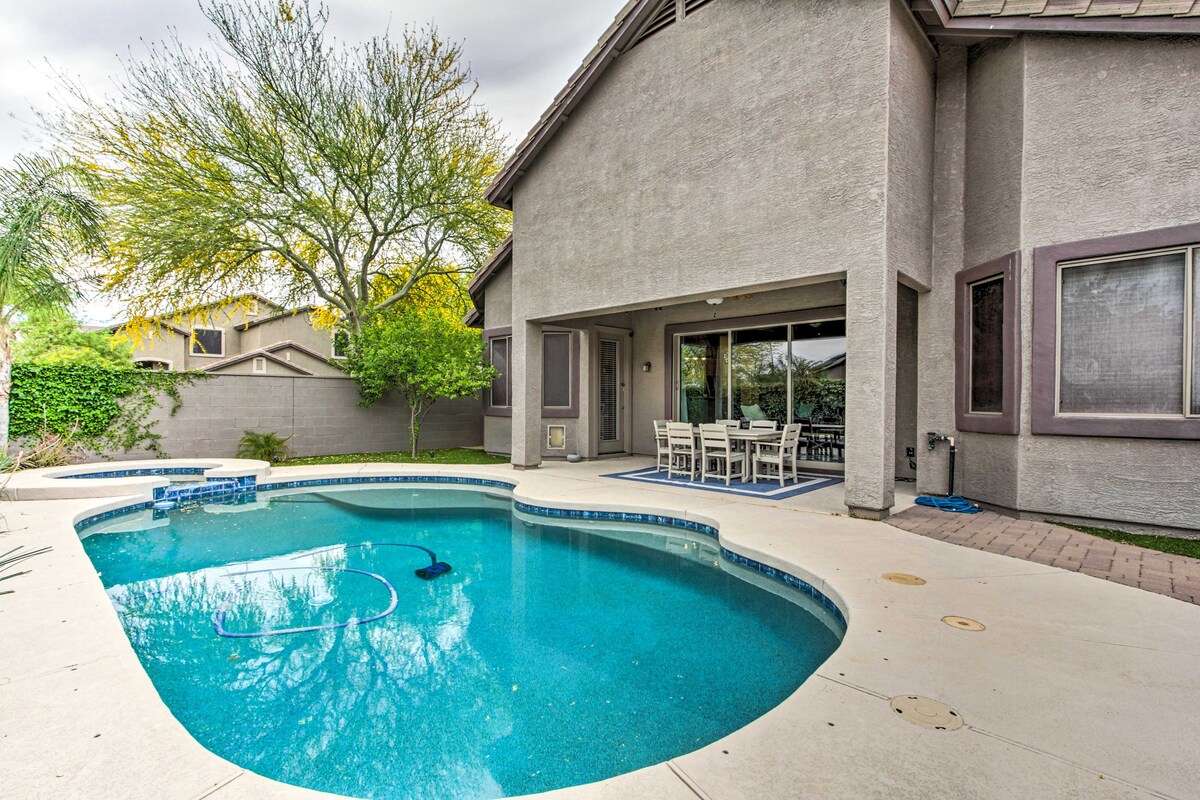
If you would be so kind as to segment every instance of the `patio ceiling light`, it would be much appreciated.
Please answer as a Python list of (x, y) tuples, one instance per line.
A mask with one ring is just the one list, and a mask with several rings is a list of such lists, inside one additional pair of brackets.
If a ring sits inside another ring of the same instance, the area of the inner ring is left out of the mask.
[(707, 298), (706, 303), (714, 306), (722, 304), (724, 299), (723, 297), (714, 297), (712, 298)]

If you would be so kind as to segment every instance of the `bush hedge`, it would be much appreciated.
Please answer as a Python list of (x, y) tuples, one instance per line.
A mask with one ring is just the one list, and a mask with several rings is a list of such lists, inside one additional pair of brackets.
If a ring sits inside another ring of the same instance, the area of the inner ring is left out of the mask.
[(136, 369), (114, 369), (90, 365), (17, 363), (13, 365), (9, 409), (10, 413), (9, 434), (15, 440), (41, 436), (47, 432), (71, 437), (74, 443), (93, 451), (144, 449), (161, 454), (159, 439), (147, 417), (159, 404), (159, 398), (165, 394), (172, 402), (170, 413), (175, 414), (182, 405), (180, 387), (193, 384), (203, 373), (158, 372)]

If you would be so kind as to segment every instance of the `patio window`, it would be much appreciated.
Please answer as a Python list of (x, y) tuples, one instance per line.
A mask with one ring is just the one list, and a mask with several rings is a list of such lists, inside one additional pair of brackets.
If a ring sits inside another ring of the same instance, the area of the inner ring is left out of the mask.
[(217, 357), (224, 355), (224, 330), (219, 328), (193, 327), (191, 334), (191, 344), (190, 351), (192, 355)]
[(1038, 247), (1033, 250), (1032, 402), (1030, 423), (1033, 434), (1200, 440), (1200, 250), (1200, 223)]
[[(816, 319), (788, 324), (790, 320), (809, 313), (770, 315), (778, 324), (752, 324), (760, 318), (744, 318), (725, 321), (729, 329), (674, 334), (676, 373), (673, 418), (695, 424), (725, 419), (773, 420), (780, 424), (795, 422), (821, 426), (825, 432), (839, 430), (844, 419), (846, 352), (845, 319)], [(830, 448), (829, 460), (840, 460), (840, 449)], [(700, 325), (687, 323), (678, 327), (694, 330)]]
[(1200, 334), (1195, 323), (1196, 290), (1194, 248), (1058, 264), (1058, 336), (1056, 410), (1059, 415), (1152, 416), (1183, 417), (1200, 415), (1195, 353)]

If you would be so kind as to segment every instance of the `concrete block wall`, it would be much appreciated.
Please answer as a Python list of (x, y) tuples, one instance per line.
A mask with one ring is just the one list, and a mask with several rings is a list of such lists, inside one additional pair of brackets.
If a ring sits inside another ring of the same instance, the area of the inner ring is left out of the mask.
[[(173, 457), (233, 456), (245, 430), (291, 436), (288, 446), (292, 456), (301, 456), (405, 450), (408, 446), (409, 411), (400, 397), (393, 394), (366, 409), (358, 406), (357, 382), (343, 378), (230, 375), (217, 375), (182, 389), (183, 405), (174, 417), (168, 414), (170, 403), (166, 398), (152, 416), (165, 453)], [(481, 445), (483, 441), (482, 405), (478, 396), (451, 400), (439, 400), (423, 421), (419, 445), (423, 449)], [(121, 460), (151, 457), (145, 450), (106, 454), (111, 458)]]

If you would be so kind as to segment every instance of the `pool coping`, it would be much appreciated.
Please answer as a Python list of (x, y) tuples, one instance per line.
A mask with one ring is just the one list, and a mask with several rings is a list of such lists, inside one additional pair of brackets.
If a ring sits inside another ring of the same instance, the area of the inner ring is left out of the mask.
[[(922, 794), (937, 786), (980, 797), (1010, 797), (1034, 777), (1038, 788), (1089, 791), (1095, 796), (1185, 797), (1189, 786), (1179, 755), (1200, 743), (1198, 701), (1179, 689), (1200, 679), (1200, 608), (1081, 575), (943, 544), (876, 523), (715, 496), (701, 498), (612, 481), (567, 466), (520, 473), (503, 467), (369, 465), (289, 469), (264, 477), (262, 488), (301, 480), (437, 476), (511, 483), (515, 502), (564, 512), (661, 515), (719, 529), (721, 547), (767, 569), (801, 578), (834, 602), (851, 620), (839, 649), (783, 704), (721, 741), (668, 762), (604, 781), (549, 793), (562, 798), (651, 796), (687, 798), (796, 795), (801, 784), (816, 786), (811, 796), (868, 796), (884, 782), (877, 769), (881, 753), (894, 773), (919, 783)], [(129, 494), (117, 499), (14, 503), (14, 513), (28, 523), (22, 541), (52, 544), (56, 550), (8, 587), (17, 590), (0, 652), (19, 653), (23, 662), (0, 668), (0, 697), (17, 698), (16, 685), (37, 686), (42, 700), (16, 703), (22, 728), (6, 735), (17, 756), (29, 746), (22, 771), (4, 780), (20, 796), (96, 797), (94, 780), (120, 781), (122, 797), (163, 796), (161, 784), (146, 784), (146, 775), (175, 775), (177, 797), (313, 797), (326, 795), (268, 780), (220, 759), (197, 744), (170, 714), (145, 676), (73, 528), (78, 520), (146, 499)], [(1135, 725), (1142, 705), (1173, 730), (1173, 737), (1141, 737), (1132, 747), (1127, 733), (1091, 719), (1077, 731), (1084, 745), (1038, 731), (1031, 719), (1046, 727), (1089, 696), (1104, 696), (1114, 694), (1108, 711)], [(1022, 720), (991, 694), (1028, 670), (1011, 653), (1057, 651), (1067, 639), (1104, 652), (1106, 659), (1061, 657), (1054, 663), (1076, 681), (1046, 680), (1017, 703), (1030, 718)], [(947, 701), (962, 709), (970, 734), (926, 731), (894, 718), (886, 698), (909, 691)], [(122, 737), (80, 738), (61, 716), (65, 708), (101, 719), (121, 716)], [(99, 692), (82, 704), (70, 681), (105, 672), (121, 685), (125, 703)], [(45, 637), (47, 621), (90, 619), (88, 642)], [(969, 634), (941, 625), (940, 617), (952, 612), (985, 619), (992, 633)], [(1175, 672), (1137, 686), (1115, 683), (1136, 662), (1147, 672), (1161, 669), (1165, 659)], [(912, 572), (929, 580), (925, 587), (907, 587), (879, 579), (883, 571)], [(96, 749), (130, 775), (97, 773)], [(32, 743), (62, 743), (52, 760)], [(1145, 615), (1155, 615), (1162, 629), (1146, 631)], [(1158, 769), (1139, 767), (1156, 759)], [(191, 773), (175, 762), (196, 765)]]

